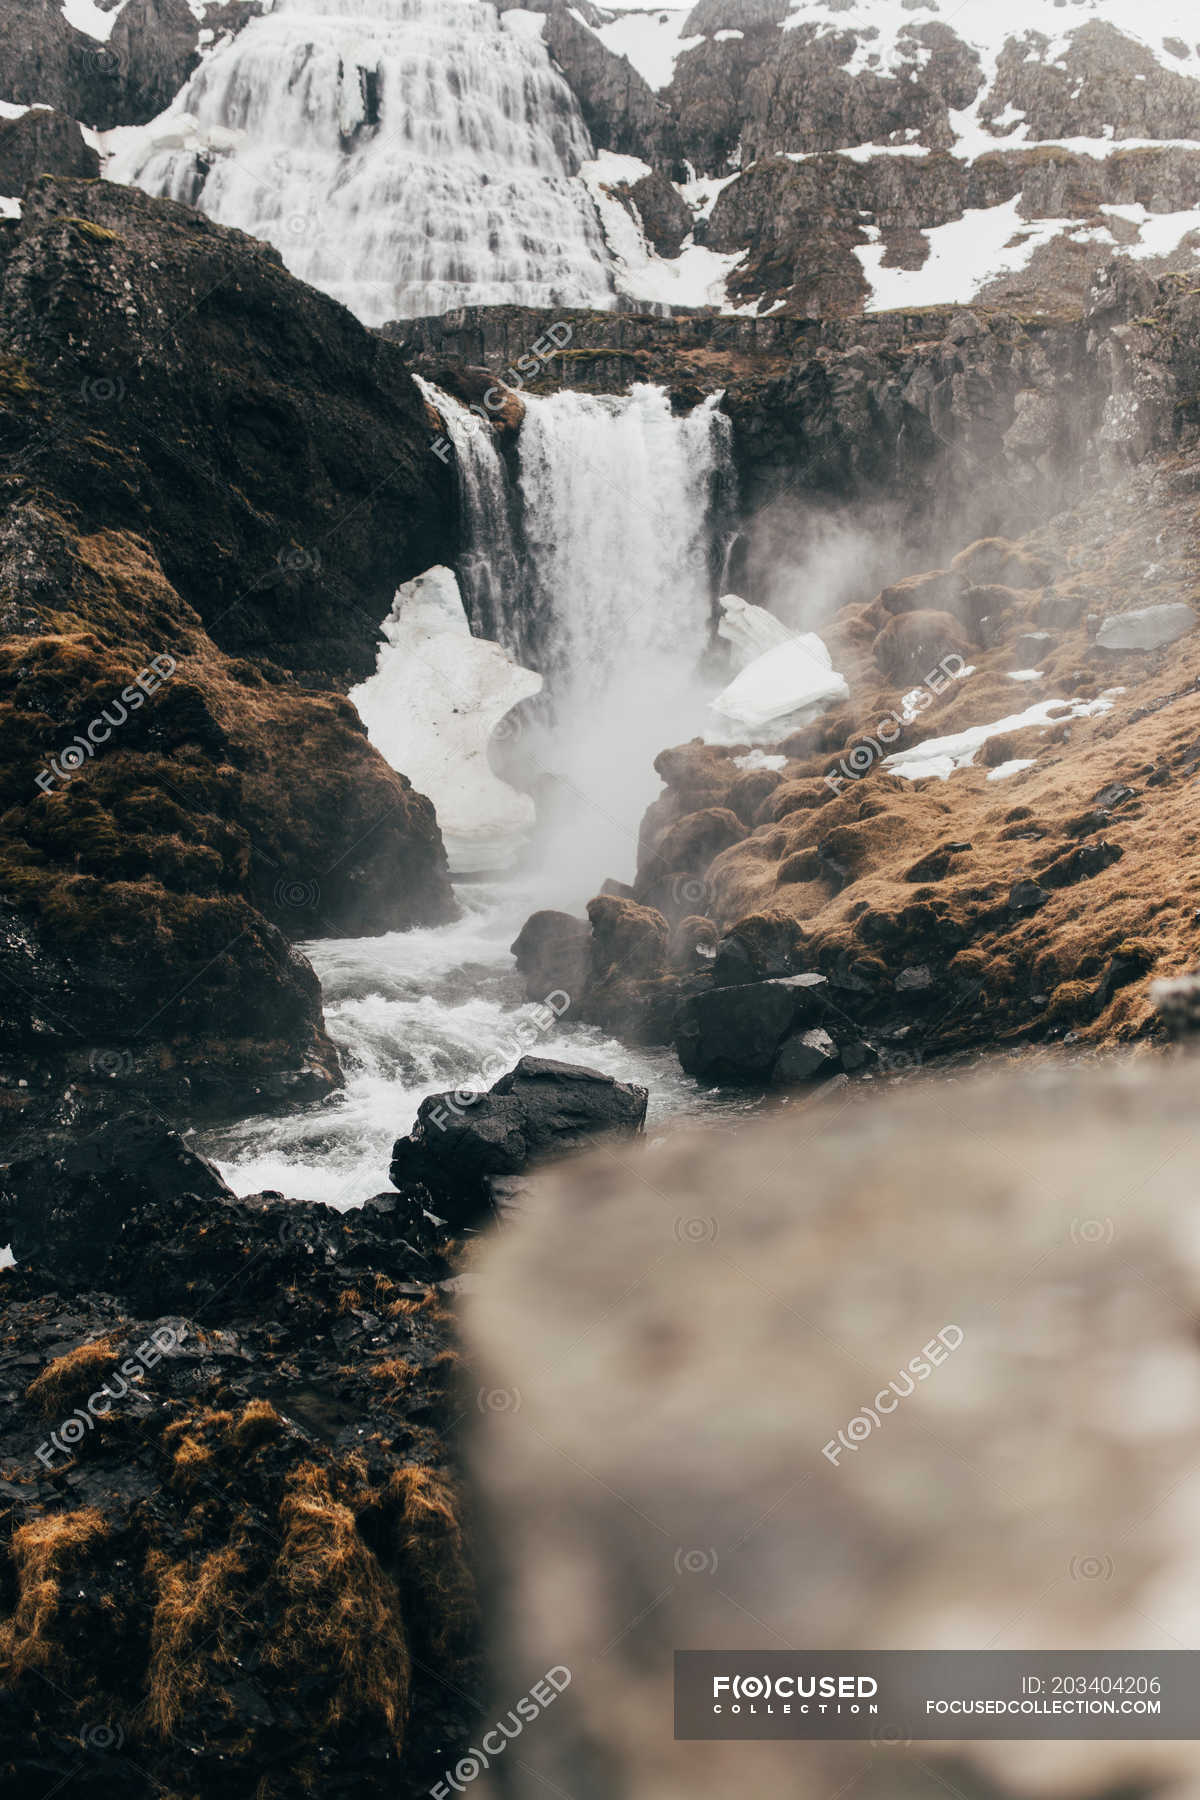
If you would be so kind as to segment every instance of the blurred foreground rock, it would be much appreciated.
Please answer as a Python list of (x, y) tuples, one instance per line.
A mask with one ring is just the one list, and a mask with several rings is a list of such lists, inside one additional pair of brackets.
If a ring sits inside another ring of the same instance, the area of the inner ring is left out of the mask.
[[(471, 1463), (492, 1567), (492, 1715), (501, 1718), (545, 1671), (565, 1665), (571, 1685), (495, 1762), (488, 1794), (570, 1793), (572, 1800), (726, 1800), (735, 1793), (863, 1796), (1194, 1794), (1195, 1747), (1184, 1743), (706, 1744), (672, 1741), (672, 1653), (675, 1648), (1178, 1648), (1195, 1644), (1200, 1617), (1200, 1215), (1195, 1062), (1147, 1061), (1122, 1067), (919, 1084), (868, 1108), (826, 1098), (742, 1135), (697, 1134), (645, 1152), (625, 1146), (542, 1176), (522, 1213), (488, 1244), (466, 1304), (465, 1327), (482, 1391), (506, 1397), (474, 1418)], [(955, 1348), (888, 1413), (873, 1401), (939, 1334)]]

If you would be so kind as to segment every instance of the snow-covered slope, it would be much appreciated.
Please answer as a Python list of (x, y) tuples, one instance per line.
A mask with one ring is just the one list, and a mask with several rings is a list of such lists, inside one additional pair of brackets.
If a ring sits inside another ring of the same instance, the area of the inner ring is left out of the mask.
[[(809, 314), (967, 303), (976, 300), (1034, 310), (1077, 305), (1103, 263), (1122, 254), (1156, 272), (1196, 268), (1200, 233), (1200, 17), (1189, 0), (703, 0), (690, 8), (545, 0), (277, 0), (239, 27), (205, 0), (190, 0), (199, 20), (211, 13), (223, 36), (202, 31), (200, 66), (159, 119), (92, 139), (109, 157), (107, 174), (196, 205), (275, 244), (295, 273), (341, 298), (368, 322), (480, 304), (696, 307)], [(64, 0), (64, 16), (99, 44), (135, 15), (129, 0)]]

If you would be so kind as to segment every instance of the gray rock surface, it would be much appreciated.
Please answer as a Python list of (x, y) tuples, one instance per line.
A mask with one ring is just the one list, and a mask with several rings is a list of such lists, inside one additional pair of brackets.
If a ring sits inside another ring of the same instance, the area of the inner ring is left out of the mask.
[(1096, 643), (1099, 648), (1114, 651), (1151, 651), (1171, 644), (1195, 628), (1198, 614), (1183, 602), (1148, 607), (1110, 616), (1103, 621), (1097, 634)]

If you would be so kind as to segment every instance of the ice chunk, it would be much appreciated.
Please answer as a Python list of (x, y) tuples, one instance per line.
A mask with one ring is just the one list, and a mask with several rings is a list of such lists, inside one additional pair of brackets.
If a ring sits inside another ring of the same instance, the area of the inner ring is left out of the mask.
[(372, 742), (388, 762), (434, 801), (453, 873), (472, 873), (509, 865), (536, 822), (533, 801), (498, 778), (488, 765), (488, 744), (499, 722), (522, 700), (540, 691), (543, 677), (515, 663), (498, 644), (472, 636), (454, 573), (437, 565), (398, 589), (391, 613), (381, 626), (387, 643), (380, 649), (375, 675), (349, 692)]
[(731, 683), (709, 703), (711, 708), (726, 718), (751, 729), (797, 714), (810, 714), (849, 696), (846, 680), (832, 668), (830, 653), (818, 635), (791, 633), (764, 610), (741, 603), (741, 610), (728, 608), (729, 596), (725, 597), (725, 617), (719, 630), (733, 642), (736, 652), (751, 649), (756, 633), (764, 640), (769, 630), (784, 635), (747, 662)]
[(734, 669), (741, 670), (766, 651), (791, 640), (795, 634), (780, 620), (766, 609), (752, 604), (730, 592), (719, 599), (722, 616), (717, 628), (717, 635), (730, 644)]

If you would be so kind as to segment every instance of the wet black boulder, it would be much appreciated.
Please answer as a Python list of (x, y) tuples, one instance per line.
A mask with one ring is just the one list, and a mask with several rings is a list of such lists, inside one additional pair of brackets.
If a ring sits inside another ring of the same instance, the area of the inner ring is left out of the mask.
[(634, 1136), (645, 1125), (648, 1091), (586, 1067), (526, 1056), (486, 1092), (461, 1091), (431, 1095), (422, 1102), (413, 1131), (395, 1143), (390, 1171), (391, 1183), (404, 1190), (421, 1183), (431, 1192), (435, 1209), (454, 1225), (466, 1223), (482, 1214), (490, 1203), (490, 1179), (520, 1174), (535, 1160), (588, 1145), (599, 1135)]

